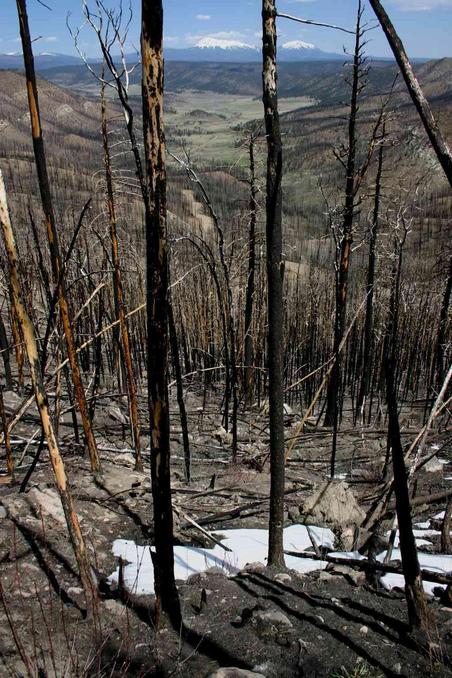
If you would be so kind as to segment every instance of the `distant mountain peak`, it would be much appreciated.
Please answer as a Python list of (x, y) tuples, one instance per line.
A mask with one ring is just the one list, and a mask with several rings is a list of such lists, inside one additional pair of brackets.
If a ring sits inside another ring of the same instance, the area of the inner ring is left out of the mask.
[(249, 49), (256, 50), (255, 46), (242, 42), (238, 40), (222, 38), (212, 37), (204, 37), (198, 41), (195, 47), (203, 49), (223, 49), (227, 50), (234, 49)]
[(292, 40), (294, 41), (289, 41), (283, 44), (282, 47), (283, 49), (294, 50), (301, 50), (308, 49), (306, 50), (316, 49), (315, 45), (311, 43), (309, 43), (299, 40)]

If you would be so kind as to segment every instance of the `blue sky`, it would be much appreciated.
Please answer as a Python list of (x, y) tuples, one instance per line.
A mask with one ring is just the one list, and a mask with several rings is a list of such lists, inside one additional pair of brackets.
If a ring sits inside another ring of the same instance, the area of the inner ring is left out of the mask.
[[(253, 45), (259, 45), (261, 1), (255, 0), (164, 0), (166, 47), (181, 47), (195, 44), (204, 37), (234, 40)], [(403, 40), (410, 56), (439, 58), (445, 56), (452, 56), (452, 0), (386, 0), (384, 4)], [(81, 21), (81, 0), (45, 0), (52, 10), (48, 10), (36, 0), (27, 0), (33, 37), (41, 36), (35, 47), (35, 51), (50, 51), (62, 53), (74, 53), (74, 48), (66, 27), (66, 13), (71, 12), (71, 23), (77, 26)], [(278, 9), (282, 12), (302, 17), (353, 27), (356, 4), (355, 0), (279, 0)], [(348, 46), (346, 34), (331, 30), (304, 26), (279, 18), (278, 29), (281, 42), (299, 40), (313, 43), (322, 50), (341, 52), (343, 45)], [(0, 52), (19, 50), (16, 8), (15, 0), (0, 0)], [(389, 51), (383, 35), (379, 29), (370, 32), (368, 53), (378, 56), (389, 56)], [(136, 46), (139, 42), (139, 15), (141, 3), (137, 0), (131, 0), (135, 15), (130, 34), (130, 42)], [(84, 51), (90, 56), (96, 56), (95, 38), (87, 27), (80, 40)], [(366, 16), (369, 22), (373, 21), (372, 8), (366, 7)], [(117, 3), (113, 0), (104, 0), (107, 7), (114, 7)]]

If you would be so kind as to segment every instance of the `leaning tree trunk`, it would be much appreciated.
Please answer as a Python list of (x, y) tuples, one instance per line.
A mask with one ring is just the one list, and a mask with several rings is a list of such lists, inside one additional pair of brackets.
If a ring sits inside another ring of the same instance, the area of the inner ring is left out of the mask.
[(385, 34), (405, 81), (407, 88), (424, 126), (433, 148), (451, 186), (452, 186), (452, 153), (440, 130), (412, 68), (405, 50), (404, 46), (386, 12), (379, 0), (369, 0)]
[(147, 274), (148, 376), (148, 393), (151, 437), (151, 474), (154, 514), (155, 551), (154, 564), (157, 620), (160, 610), (167, 614), (174, 626), (180, 627), (181, 615), (179, 598), (174, 576), (173, 528), (170, 471), (170, 442), (168, 384), (168, 305), (169, 301), (168, 276), (165, 143), (163, 123), (163, 90), (164, 80), (162, 40), (163, 36), (163, 9), (161, 0), (142, 0), (142, 21), (141, 32), (143, 123), (147, 190), (145, 209)]
[(22, 334), (29, 363), (35, 398), (43, 430), (45, 434), (56, 484), (60, 497), (72, 545), (77, 562), (88, 609), (97, 620), (97, 588), (91, 568), (83, 536), (80, 529), (65, 471), (63, 460), (60, 454), (51, 419), (48, 400), (43, 382), (34, 328), (24, 304), (18, 273), (18, 256), (16, 244), (8, 210), (5, 188), (1, 171), (0, 172), (0, 222), (3, 234), (9, 269), (9, 283), (11, 287), (18, 320)]
[(263, 98), (267, 144), (266, 215), (268, 302), (268, 350), (269, 387), (270, 458), (271, 466), (270, 507), (268, 565), (284, 566), (283, 537), (285, 469), (284, 443), (283, 400), (283, 339), (284, 314), (283, 309), (282, 234), (282, 147), (277, 94), (276, 33), (276, 13), (275, 0), (263, 0), (262, 10), (263, 32)]
[(411, 627), (426, 627), (428, 615), (424, 594), (422, 579), (415, 540), (413, 531), (407, 474), (401, 440), (397, 400), (396, 369), (397, 343), (397, 329), (401, 267), (401, 253), (400, 251), (394, 265), (391, 288), (389, 318), (388, 326), (385, 339), (385, 354), (384, 369), (386, 381), (387, 406), (388, 410), (388, 441), (391, 447), (392, 457), (397, 518), (399, 527), (401, 556), (405, 582), (405, 592), (407, 604), (409, 622)]
[(38, 96), (33, 56), (26, 5), (26, 0), (16, 0), (19, 20), (20, 31), (24, 60), (34, 153), (42, 205), (44, 211), (54, 283), (57, 287), (59, 307), (66, 343), (68, 357), (71, 369), (74, 386), (91, 463), (91, 467), (94, 472), (100, 470), (100, 465), (97, 447), (91, 424), (76, 351), (66, 295), (64, 281), (64, 272), (60, 252), (54, 211), (52, 202), (40, 116)]
[(129, 332), (125, 316), (124, 296), (120, 263), (118, 238), (117, 233), (117, 221), (110, 151), (109, 147), (105, 89), (103, 84), (101, 92), (101, 119), (107, 194), (107, 204), (110, 227), (110, 233), (113, 269), (113, 279), (115, 303), (115, 308), (119, 322), (120, 332), (122, 343), (122, 349), (126, 374), (129, 411), (135, 455), (135, 470), (143, 471), (143, 464), (141, 454), (140, 433), (138, 408), (136, 382), (134, 373), (130, 348)]

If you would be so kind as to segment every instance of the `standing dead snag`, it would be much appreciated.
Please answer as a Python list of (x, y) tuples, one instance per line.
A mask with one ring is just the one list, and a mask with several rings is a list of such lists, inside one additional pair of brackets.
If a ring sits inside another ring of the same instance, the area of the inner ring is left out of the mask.
[(336, 266), (336, 298), (334, 336), (334, 363), (327, 393), (327, 407), (325, 417), (325, 426), (334, 426), (333, 439), (333, 447), (331, 461), (331, 477), (334, 477), (337, 433), (339, 411), (339, 395), (341, 388), (341, 377), (342, 373), (340, 360), (339, 347), (345, 330), (350, 260), (352, 250), (354, 218), (355, 214), (355, 199), (357, 192), (356, 169), (357, 135), (357, 121), (360, 89), (362, 89), (360, 83), (363, 65), (361, 20), (363, 9), (360, 1), (358, 5), (353, 64), (352, 86), (348, 127), (348, 142), (346, 168), (345, 199), (343, 213), (342, 233), (338, 240), (339, 259)]
[(151, 439), (151, 478), (153, 499), (155, 546), (154, 567), (157, 617), (160, 609), (167, 614), (175, 627), (180, 627), (181, 621), (180, 603), (174, 575), (173, 526), (170, 471), (170, 443), (168, 385), (168, 305), (169, 301), (168, 266), (165, 142), (163, 123), (163, 89), (164, 81), (163, 58), (163, 9), (161, 0), (142, 0), (142, 18), (141, 35), (143, 124), (147, 189), (145, 205), (147, 281), (147, 296), (148, 354), (147, 359), (148, 393)]
[(362, 419), (364, 424), (364, 408), (366, 399), (369, 394), (372, 370), (374, 339), (374, 294), (375, 274), (377, 255), (377, 240), (379, 227), (384, 151), (385, 124), (383, 124), (382, 135), (379, 149), (377, 170), (375, 184), (375, 193), (372, 220), (370, 231), (367, 276), (367, 284), (366, 311), (364, 327), (364, 336), (363, 361), (362, 373), (359, 396), (357, 406), (358, 411), (362, 408)]
[(451, 186), (452, 186), (452, 153), (439, 128), (412, 68), (402, 42), (399, 37), (388, 15), (379, 0), (369, 0), (385, 34), (405, 81), (407, 88), (424, 126), (433, 148)]
[(262, 9), (263, 33), (263, 99), (267, 142), (266, 217), (268, 300), (268, 349), (270, 446), (271, 476), (268, 565), (284, 566), (283, 537), (285, 469), (284, 442), (283, 399), (283, 330), (284, 322), (283, 299), (282, 258), (282, 147), (277, 94), (276, 35), (276, 13), (275, 0), (263, 0)]
[(41, 421), (47, 442), (56, 485), (60, 496), (72, 545), (77, 562), (88, 609), (95, 614), (97, 607), (97, 588), (91, 568), (84, 540), (75, 511), (71, 492), (68, 483), (62, 458), (60, 454), (49, 410), (49, 405), (42, 377), (34, 328), (24, 304), (18, 273), (18, 254), (14, 235), (9, 215), (3, 177), (0, 170), (0, 222), (3, 234), (9, 270), (9, 281), (11, 288), (18, 321), (23, 337), (29, 363), (35, 398)]
[(126, 374), (128, 399), (130, 418), (135, 455), (135, 470), (143, 471), (143, 465), (141, 456), (140, 433), (136, 384), (132, 361), (128, 328), (125, 317), (124, 295), (121, 271), (117, 230), (117, 222), (113, 183), (113, 178), (109, 145), (105, 90), (106, 85), (102, 84), (101, 93), (101, 120), (107, 195), (107, 206), (109, 218), (113, 268), (113, 282), (116, 312), (119, 323)]
[(405, 592), (410, 626), (427, 629), (428, 619), (428, 613), (425, 600), (421, 573), (413, 531), (407, 473), (401, 440), (397, 396), (396, 369), (400, 282), (402, 262), (403, 247), (407, 232), (405, 227), (405, 232), (400, 241), (396, 236), (395, 247), (396, 251), (392, 273), (388, 327), (386, 331), (383, 362), (386, 381), (386, 387), (388, 418), (388, 441), (391, 448), (392, 457), (397, 519), (399, 527), (401, 557), (405, 583)]
[(244, 327), (245, 338), (244, 343), (244, 360), (245, 364), (244, 377), (244, 381), (245, 401), (247, 406), (251, 406), (254, 394), (254, 373), (253, 366), (254, 354), (252, 330), (253, 309), (255, 289), (256, 247), (257, 195), (257, 191), (255, 167), (255, 142), (260, 133), (260, 129), (256, 132), (251, 132), (249, 137), (250, 187), (250, 201), (249, 205), (250, 217), (248, 239), (248, 271), (246, 289), (246, 297)]
[(27, 15), (26, 0), (16, 0), (24, 60), (34, 153), (42, 205), (45, 217), (45, 222), (49, 246), (53, 278), (54, 283), (57, 287), (58, 300), (60, 312), (66, 343), (68, 357), (71, 369), (74, 386), (93, 472), (98, 471), (100, 467), (99, 457), (90, 419), (77, 356), (66, 295), (62, 262), (59, 246), (55, 217), (51, 195), (41, 123), (33, 54)]

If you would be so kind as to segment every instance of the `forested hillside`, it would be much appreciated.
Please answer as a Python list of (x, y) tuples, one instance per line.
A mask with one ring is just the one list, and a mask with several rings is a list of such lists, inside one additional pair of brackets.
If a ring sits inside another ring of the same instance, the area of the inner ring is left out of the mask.
[(125, 60), (134, 10), (90, 0), (82, 4), (85, 26), (99, 43), (104, 58), (83, 63), (65, 55), (33, 57), (34, 41), (26, 0), (16, 0), (23, 64), (10, 54), (13, 70), (0, 68), (0, 634), (0, 676), (96, 678), (128, 676), (377, 678), (452, 676), (452, 491), (451, 378), (452, 58), (410, 62), (380, 0), (368, 0), (396, 60), (369, 58), (363, 0), (356, 2), (355, 30), (320, 21), (314, 25), (351, 34), (355, 50), (342, 59), (318, 51), (298, 62), (278, 60), (277, 28), (282, 19), (273, 0), (262, 1), (261, 62), (213, 62), (164, 60), (162, 0), (142, 0), (140, 63)]

